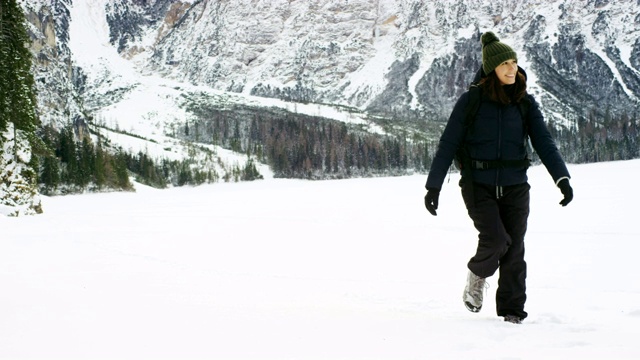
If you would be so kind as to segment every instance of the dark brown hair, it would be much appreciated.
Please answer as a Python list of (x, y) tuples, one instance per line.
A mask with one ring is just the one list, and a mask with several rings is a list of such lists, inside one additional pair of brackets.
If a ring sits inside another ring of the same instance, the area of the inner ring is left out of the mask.
[(526, 78), (521, 72), (517, 72), (516, 81), (514, 85), (514, 90), (507, 93), (504, 88), (504, 87), (493, 70), (489, 75), (482, 79), (479, 83), (484, 94), (489, 97), (490, 100), (506, 105), (512, 102), (517, 103), (521, 101), (526, 94)]

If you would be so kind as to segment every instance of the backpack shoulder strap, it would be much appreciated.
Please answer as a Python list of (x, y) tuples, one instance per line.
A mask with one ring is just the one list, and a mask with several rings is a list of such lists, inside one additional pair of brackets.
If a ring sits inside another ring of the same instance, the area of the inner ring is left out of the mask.
[(531, 106), (531, 100), (528, 95), (526, 95), (518, 104), (522, 119), (523, 123), (524, 133), (524, 141), (527, 152), (526, 159), (532, 159), (534, 150), (529, 136), (529, 110)]
[(471, 126), (474, 120), (480, 106), (481, 100), (481, 89), (479, 85), (474, 83), (469, 86), (469, 101), (465, 109), (464, 117), (464, 127), (468, 130)]
[(481, 89), (477, 83), (472, 83), (469, 88), (468, 92), (469, 96), (467, 105), (464, 111), (464, 132), (462, 142), (457, 149), (454, 160), (456, 165), (461, 171), (462, 178), (470, 178), (471, 165), (470, 164), (471, 159), (470, 159), (465, 141), (471, 131), (472, 125), (481, 103)]
[(529, 110), (531, 106), (531, 101), (527, 95), (525, 95), (525, 96), (519, 103), (519, 109), (524, 123), (526, 128), (528, 124), (528, 118)]

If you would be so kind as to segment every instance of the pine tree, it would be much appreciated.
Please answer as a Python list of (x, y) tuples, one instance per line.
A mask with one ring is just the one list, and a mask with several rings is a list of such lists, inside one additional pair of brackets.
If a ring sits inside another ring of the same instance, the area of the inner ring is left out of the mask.
[(127, 168), (126, 155), (121, 152), (117, 153), (112, 159), (112, 167), (114, 170), (116, 178), (115, 180), (118, 187), (124, 190), (131, 190), (132, 186), (129, 180), (129, 176)]
[(44, 158), (43, 162), (43, 166), (40, 177), (40, 180), (45, 187), (46, 191), (51, 191), (55, 190), (60, 183), (60, 174), (59, 162), (57, 158), (50, 156)]
[(56, 149), (58, 141), (58, 134), (54, 128), (50, 126), (45, 126), (42, 130), (42, 140), (46, 147), (50, 149), (47, 153), (42, 155), (39, 160), (41, 164), (39, 176), (38, 183), (44, 191), (46, 193), (53, 191), (60, 185), (60, 162), (53, 149)]
[(105, 153), (99, 143), (95, 150), (95, 166), (93, 175), (95, 183), (99, 190), (101, 188), (106, 184), (106, 167), (107, 169), (105, 158)]
[(0, 120), (0, 130), (5, 130), (6, 121), (13, 122), (16, 130), (21, 130), (26, 132), (28, 138), (35, 138), (35, 131), (39, 122), (36, 112), (36, 93), (34, 79), (31, 72), (32, 62), (32, 54), (26, 46), (30, 41), (26, 28), (26, 23), (24, 15), (16, 0), (0, 0), (0, 79)]
[(13, 215), (41, 213), (42, 211), (36, 185), (37, 179), (37, 160), (33, 156), (33, 149), (42, 150), (46, 148), (34, 133), (39, 123), (36, 111), (37, 106), (34, 79), (31, 73), (32, 55), (27, 46), (30, 40), (27, 32), (25, 16), (16, 0), (0, 0), (0, 135), (0, 156), (4, 159), (0, 173), (0, 183), (4, 184), (0, 192), (0, 203), (14, 209), (7, 214)]

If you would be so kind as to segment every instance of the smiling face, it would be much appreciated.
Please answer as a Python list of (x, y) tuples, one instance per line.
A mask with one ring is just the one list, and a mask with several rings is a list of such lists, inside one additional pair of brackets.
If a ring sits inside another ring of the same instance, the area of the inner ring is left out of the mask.
[(502, 63), (495, 68), (495, 72), (500, 82), (504, 85), (510, 85), (515, 83), (516, 79), (516, 75), (518, 70), (517, 61), (513, 58)]

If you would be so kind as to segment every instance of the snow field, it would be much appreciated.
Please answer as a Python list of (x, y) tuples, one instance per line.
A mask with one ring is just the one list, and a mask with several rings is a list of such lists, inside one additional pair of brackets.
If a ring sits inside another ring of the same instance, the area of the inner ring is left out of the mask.
[(475, 252), (476, 235), (459, 195), (456, 173), (443, 188), (438, 217), (429, 216), (423, 205), (425, 176), (324, 181), (270, 180), (157, 190), (138, 185), (136, 193), (93, 194), (43, 198), (45, 215), (0, 219), (0, 288), (0, 359), (214, 359), (457, 359), (461, 358), (494, 359), (638, 358), (637, 328), (640, 323), (640, 285), (635, 261), (639, 247), (634, 208), (640, 194), (632, 175), (640, 172), (640, 161), (634, 161), (570, 166), (576, 199), (565, 209), (558, 205), (561, 195), (542, 166), (530, 169), (532, 209), (526, 241), (529, 270), (527, 311), (530, 315), (521, 326), (505, 323), (494, 314), (497, 277), (492, 277), (482, 313), (470, 314), (461, 303), (468, 258)]

